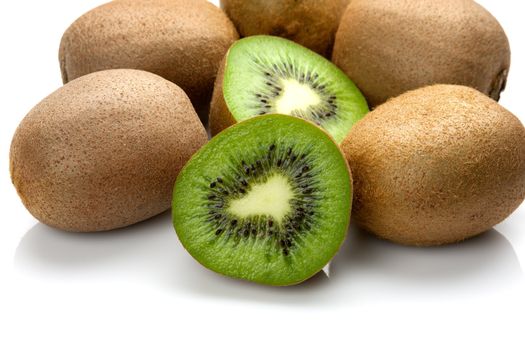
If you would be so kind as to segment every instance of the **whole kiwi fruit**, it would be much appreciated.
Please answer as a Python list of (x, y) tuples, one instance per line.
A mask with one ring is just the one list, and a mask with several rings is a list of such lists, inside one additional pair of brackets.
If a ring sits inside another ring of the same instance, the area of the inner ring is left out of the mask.
[(333, 60), (356, 84), (364, 94), (372, 108), (389, 99), (407, 91), (433, 84), (453, 84), (470, 86), (497, 100), (505, 86), (510, 64), (510, 52), (509, 43), (504, 31), (496, 19), (480, 5), (471, 0), (353, 0), (343, 16), (336, 37), (333, 55)]
[(264, 1), (256, 0), (221, 0), (221, 6), (236, 26), (241, 36), (249, 36), (263, 34), (283, 37), (294, 41), (326, 57), (331, 55), (335, 35), (342, 15), (350, 0), (305, 0), (301, 1), (291, 0)]
[(45, 224), (68, 231), (103, 231), (126, 226), (146, 219), (167, 210), (170, 206), (172, 187), (178, 173), (186, 162), (207, 140), (207, 135), (187, 95), (176, 85), (152, 73), (135, 70), (108, 70), (87, 75), (70, 82), (47, 97), (30, 111), (18, 127), (13, 138), (10, 151), (10, 168), (12, 181), (23, 203), (33, 216)]
[(435, 85), (406, 93), (385, 103), (366, 116), (354, 126), (342, 144), (342, 148), (349, 162), (354, 178), (354, 219), (360, 225), (379, 236), (395, 242), (411, 245), (438, 245), (460, 241), (486, 231), (506, 218), (521, 204), (525, 196), (525, 128), (516, 117), (491, 99), (472, 88), (452, 85)]
[(59, 52), (62, 75), (64, 83), (86, 74), (107, 69), (124, 68), (139, 69), (155, 73), (175, 83), (186, 92), (197, 109), (205, 108), (209, 102), (213, 85), (220, 61), (229, 47), (238, 37), (235, 27), (222, 10), (205, 0), (119, 0), (107, 3), (88, 12), (79, 18), (67, 29), (62, 38)]

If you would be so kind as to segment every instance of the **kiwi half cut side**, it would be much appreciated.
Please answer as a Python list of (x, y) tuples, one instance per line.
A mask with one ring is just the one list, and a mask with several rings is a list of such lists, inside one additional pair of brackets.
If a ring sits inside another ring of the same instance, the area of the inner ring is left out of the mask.
[(327, 59), (304, 47), (289, 40), (265, 35), (244, 38), (234, 43), (225, 56), (215, 84), (210, 111), (210, 128), (213, 135), (236, 123), (258, 115), (273, 114), (281, 114), (295, 116), (312, 122), (325, 129), (339, 144), (345, 138), (352, 126), (369, 111), (367, 102), (357, 87), (343, 72)]
[(270, 285), (290, 285), (300, 283), (320, 271), (335, 255), (345, 238), (350, 218), (352, 194), (352, 182), (349, 168), (339, 148), (325, 132), (311, 123), (294, 117), (279, 115), (267, 115), (248, 120), (231, 127), (218, 135), (196, 153), (179, 174), (175, 185), (172, 209), (174, 227), (182, 244), (191, 255), (204, 266), (218, 273), (232, 277)]

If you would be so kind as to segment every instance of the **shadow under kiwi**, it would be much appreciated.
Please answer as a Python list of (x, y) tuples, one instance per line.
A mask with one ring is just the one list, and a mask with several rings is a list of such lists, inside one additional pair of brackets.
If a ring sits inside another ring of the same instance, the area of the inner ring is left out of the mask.
[(87, 274), (112, 275), (116, 278), (136, 278), (149, 280), (170, 274), (181, 258), (180, 254), (176, 254), (179, 249), (176, 235), (172, 227), (170, 213), (167, 211), (150, 219), (125, 228), (102, 232), (86, 233), (66, 232), (38, 223), (26, 233), (20, 242), (15, 255), (15, 268), (22, 272), (71, 278), (81, 278)]
[(38, 223), (29, 230), (20, 242), (15, 255), (15, 267), (19, 272), (45, 278), (54, 277), (69, 281), (88, 278), (100, 279), (104, 285), (105, 280), (143, 283), (170, 293), (184, 293), (203, 298), (221, 298), (236, 301), (278, 304), (295, 306), (332, 305), (361, 302), (369, 298), (383, 298), (441, 297), (445, 294), (472, 293), (505, 289), (517, 281), (523, 281), (523, 273), (512, 246), (500, 233), (494, 230), (461, 243), (442, 247), (422, 248), (400, 246), (377, 238), (352, 225), (347, 240), (331, 263), (328, 276), (322, 271), (301, 284), (287, 287), (271, 287), (225, 277), (208, 270), (195, 261), (184, 249), (177, 238), (172, 226), (170, 213), (166, 212), (149, 220), (122, 229), (99, 233), (68, 233)]
[(524, 284), (524, 275), (515, 251), (509, 241), (495, 229), (459, 243), (435, 247), (415, 247), (399, 245), (379, 238), (352, 224), (347, 241), (332, 262), (330, 273), (331, 284), (344, 285), (343, 289), (348, 296), (355, 296), (364, 298), (391, 297), (395, 299), (404, 298), (440, 298), (447, 296), (477, 295), (487, 293), (492, 293), (511, 288), (517, 284)]
[(265, 286), (221, 276), (203, 267), (186, 252), (180, 243), (172, 226), (170, 213), (166, 212), (148, 220), (125, 228), (110, 231), (95, 233), (75, 233), (63, 231), (38, 223), (25, 234), (16, 250), (14, 264), (18, 272), (38, 278), (54, 278), (71, 281), (94, 278), (103, 284), (109, 279), (113, 282), (129, 282), (144, 283), (171, 293), (190, 293), (194, 296), (210, 298), (227, 298), (240, 301), (252, 301), (299, 304), (320, 298), (323, 287), (327, 286), (328, 278), (322, 271), (308, 280), (296, 286), (282, 287)]

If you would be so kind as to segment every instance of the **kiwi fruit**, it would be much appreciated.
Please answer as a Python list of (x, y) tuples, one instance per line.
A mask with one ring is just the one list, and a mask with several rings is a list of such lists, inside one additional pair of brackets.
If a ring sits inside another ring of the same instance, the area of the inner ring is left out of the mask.
[(205, 0), (120, 0), (113, 1), (89, 11), (74, 22), (64, 33), (60, 46), (60, 65), (64, 83), (89, 73), (102, 70), (120, 68), (139, 69), (155, 73), (175, 83), (187, 93), (197, 109), (208, 108), (215, 78), (220, 62), (229, 47), (238, 37), (235, 27), (222, 10)]
[(108, 70), (87, 75), (70, 82), (47, 97), (30, 111), (18, 127), (13, 138), (10, 151), (10, 168), (12, 181), (23, 203), (32, 215), (45, 224), (64, 230), (85, 232), (110, 230), (139, 222), (169, 209), (173, 184), (179, 171), (194, 152), (207, 142), (207, 135), (186, 94), (176, 85), (154, 74), (136, 70)]
[(336, 32), (342, 15), (350, 0), (304, 0), (300, 1), (292, 0), (269, 1), (251, 0), (220, 0), (221, 6), (236, 26), (241, 36), (248, 36), (264, 34), (283, 37), (294, 41), (326, 57), (330, 57)]
[(354, 123), (368, 113), (368, 106), (362, 94), (348, 77), (327, 59), (289, 40), (271, 36), (252, 36), (236, 41), (228, 51), (220, 68), (213, 93), (210, 111), (210, 128), (213, 135), (238, 122), (255, 116), (275, 113), (289, 115), (302, 118), (312, 122), (325, 129), (338, 143), (342, 141)]
[(525, 197), (525, 129), (519, 119), (488, 97), (472, 88), (452, 85), (435, 85), (406, 93), (380, 106), (355, 125), (341, 145), (354, 175), (354, 207), (353, 217), (359, 225), (383, 238), (406, 245), (439, 245), (460, 241), (486, 231), (506, 218), (518, 207)]
[(407, 91), (434, 84), (450, 84), (470, 86), (497, 100), (505, 87), (510, 65), (510, 49), (506, 34), (496, 19), (480, 5), (471, 0), (352, 0), (341, 20), (340, 26), (337, 33), (333, 53), (333, 61), (354, 81), (364, 94), (372, 108)]
[(339, 148), (325, 132), (311, 123), (295, 117), (280, 115), (265, 115), (239, 123), (219, 134), (193, 156), (180, 173), (175, 184), (172, 208), (174, 226), (180, 240), (189, 253), (204, 266), (223, 275), (269, 285), (293, 285), (305, 280), (321, 270), (337, 252), (345, 237), (350, 218), (352, 189), (351, 178), (347, 163)]

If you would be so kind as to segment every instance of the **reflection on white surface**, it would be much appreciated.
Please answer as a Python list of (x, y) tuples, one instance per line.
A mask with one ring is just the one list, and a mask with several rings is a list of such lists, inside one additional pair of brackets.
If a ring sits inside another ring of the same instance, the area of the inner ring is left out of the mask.
[(508, 289), (517, 283), (523, 283), (523, 274), (512, 246), (501, 234), (494, 230), (478, 237), (456, 245), (432, 248), (404, 247), (380, 240), (352, 227), (347, 241), (330, 265), (330, 279), (323, 271), (301, 285), (284, 288), (267, 287), (223, 277), (203, 268), (184, 251), (173, 230), (169, 212), (147, 221), (124, 229), (104, 233), (84, 234), (62, 232), (38, 223), (26, 233), (17, 250), (15, 258), (15, 266), (19, 272), (27, 276), (43, 278), (58, 278), (62, 280), (91, 279), (103, 285), (107, 280), (140, 283), (172, 293), (190, 293), (195, 297), (232, 299), (242, 301), (280, 303), (291, 305), (320, 304), (343, 302), (360, 302), (378, 297), (401, 299), (425, 298), (436, 299), (444, 296), (475, 295)]

